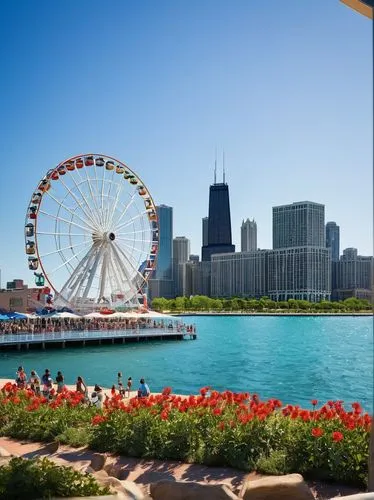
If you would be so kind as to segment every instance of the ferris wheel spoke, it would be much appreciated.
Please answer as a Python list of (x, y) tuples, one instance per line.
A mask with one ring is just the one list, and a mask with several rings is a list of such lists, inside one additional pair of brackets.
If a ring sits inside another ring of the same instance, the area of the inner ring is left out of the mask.
[(89, 260), (91, 255), (94, 250), (92, 246), (84, 256), (77, 264), (73, 270), (71, 275), (62, 287), (60, 294), (64, 299), (69, 301), (71, 296), (71, 291), (69, 294), (68, 290), (75, 290), (74, 281), (77, 285), (77, 281), (80, 277), (80, 274), (85, 266), (87, 261)]
[(118, 219), (114, 222), (115, 227), (119, 227), (118, 226), (120, 222), (126, 214), (133, 203), (134, 203), (137, 192), (136, 190), (135, 190), (131, 197), (129, 201), (125, 206), (121, 214)]
[(71, 214), (72, 216), (76, 217), (87, 226), (93, 230), (94, 232), (96, 228), (86, 219), (84, 219), (79, 215), (77, 214), (61, 202), (56, 198), (48, 191), (46, 193), (64, 210), (65, 210)]
[[(133, 283), (132, 279), (130, 275), (118, 253), (116, 245), (112, 245), (112, 251), (116, 258), (116, 260), (118, 264), (122, 270), (131, 289), (132, 288), (137, 294), (137, 289), (138, 289)], [(125, 254), (119, 249), (118, 249), (125, 258), (125, 259), (135, 272), (136, 273), (133, 279), (135, 279), (137, 272), (141, 277), (143, 280), (143, 276), (135, 269), (127, 258)]]
[[(122, 250), (120, 251), (127, 256), (125, 257), (133, 262), (133, 269), (137, 270), (141, 263), (141, 255), (139, 255), (139, 257), (138, 262), (136, 259), (133, 254), (135, 250), (138, 254), (141, 254), (142, 252), (136, 248), (130, 247), (130, 246), (123, 243), (119, 244), (117, 241), (117, 247)], [(131, 251), (128, 251), (124, 248), (122, 248), (123, 245), (123, 247), (127, 246), (127, 248)]]
[[(66, 261), (63, 255), (62, 258), (64, 261), (63, 263), (48, 273), (48, 276), (52, 275), (60, 269), (66, 266), (72, 269), (72, 272), (74, 272), (74, 268), (70, 263), (72, 260), (77, 259), (78, 261), (78, 255), (82, 254), (82, 253), (87, 250), (84, 248), (69, 258)], [(87, 244), (92, 244), (91, 242), (87, 242)]]
[(95, 244), (90, 250), (88, 258), (85, 262), (80, 271), (78, 269), (78, 273), (76, 281), (72, 284), (70, 296), (70, 300), (78, 301), (81, 297), (81, 291), (90, 275), (90, 270), (96, 259), (99, 252), (99, 248)]
[(100, 249), (98, 251), (95, 257), (92, 268), (89, 271), (89, 277), (83, 293), (83, 298), (86, 299), (91, 288), (93, 281), (95, 277), (98, 266), (101, 259), (103, 255), (104, 248), (103, 244)]
[(121, 228), (123, 227), (127, 227), (128, 226), (136, 220), (143, 216), (147, 214), (147, 211), (146, 211), (138, 213), (138, 214), (127, 221), (116, 227), (115, 230), (116, 231)]
[(72, 246), (70, 246), (63, 248), (59, 248), (51, 252), (49, 252), (43, 255), (39, 255), (39, 258), (44, 258), (48, 256), (53, 255), (57, 253), (61, 252), (65, 250), (70, 250), (74, 248), (79, 247), (83, 245), (86, 245), (90, 242), (84, 241), (86, 242), (79, 243)]
[(55, 236), (55, 235), (62, 236), (82, 236), (86, 237), (88, 235), (84, 233), (68, 233), (52, 232), (44, 232), (38, 231), (38, 236), (42, 235)]
[(90, 228), (83, 226), (82, 225), (72, 221), (70, 221), (62, 217), (50, 214), (49, 213), (42, 210), (39, 210), (39, 213), (58, 221), (64, 222), (69, 225), (73, 225), (87, 231), (87, 233), (92, 234), (92, 230)]
[(121, 175), (121, 180), (122, 182), (117, 183), (117, 191), (114, 204), (111, 211), (108, 215), (108, 218), (107, 229), (112, 226), (114, 216), (117, 208), (120, 196), (123, 190), (124, 184), (125, 186), (125, 181)]
[[(136, 251), (138, 254), (144, 254), (144, 256), (147, 256), (149, 252), (142, 248), (140, 248), (134, 244), (132, 246), (129, 244), (122, 241), (123, 242), (119, 243), (116, 238), (117, 244), (120, 248), (125, 247), (130, 250), (129, 256), (134, 259), (132, 260), (135, 262), (135, 260), (133, 256), (134, 251)], [(142, 256), (140, 255), (139, 258), (140, 261), (142, 257)], [(135, 263), (137, 264), (140, 264), (140, 262)], [(122, 250), (125, 251), (125, 249)]]
[(81, 196), (86, 206), (94, 221), (95, 221), (95, 226), (100, 227), (100, 223), (98, 217), (98, 212), (94, 210), (92, 206), (90, 206), (87, 200), (87, 195), (85, 194), (84, 193), (80, 187), (83, 183), (83, 185), (87, 185), (87, 173), (86, 171), (86, 176), (82, 176), (80, 171), (76, 170), (77, 173), (79, 178), (79, 183), (76, 182), (74, 175), (70, 175)]
[[(113, 169), (112, 172), (111, 179), (108, 179), (109, 187), (108, 191), (106, 194), (108, 201), (111, 199), (111, 190), (115, 173), (115, 172)], [(109, 227), (108, 226), (109, 210), (106, 210), (105, 213), (104, 219), (105, 223), (105, 227)]]
[(108, 274), (108, 254), (109, 248), (107, 248), (107, 249), (103, 256), (103, 261), (101, 269), (99, 285), (99, 295), (98, 297), (100, 301), (103, 297), (105, 292), (105, 286)]
[(96, 207), (97, 213), (97, 215), (100, 227), (103, 228), (102, 223), (100, 211), (98, 206), (96, 202), (96, 199), (93, 193), (93, 190), (90, 177), (88, 173), (88, 169), (86, 167), (85, 170), (86, 176), (88, 183), (89, 189), (93, 203), (95, 206), (95, 207), (91, 207), (91, 210)]
[(143, 281), (144, 279), (143, 275), (138, 271), (138, 269), (131, 263), (130, 259), (119, 245), (114, 244), (113, 246), (117, 252), (118, 251), (120, 253), (131, 267), (135, 273), (135, 276), (139, 276)]
[[(80, 201), (73, 192), (64, 182), (60, 177), (60, 181), (65, 188), (81, 209), (82, 211), (95, 227), (97, 226), (97, 222), (94, 218), (92, 211), (86, 202), (88, 209), (88, 214), (82, 205)], [(85, 198), (79, 186), (76, 182), (73, 174), (70, 177), (73, 181), (79, 192), (83, 200), (85, 201)]]
[(127, 235), (131, 235), (141, 233), (150, 233), (151, 231), (150, 227), (142, 229), (133, 231), (122, 232), (120, 233), (116, 232), (116, 235), (122, 235), (120, 236)]
[(142, 240), (130, 238), (121, 238), (116, 235), (116, 240), (128, 241), (135, 242), (147, 243), (151, 243), (154, 241), (150, 240)]

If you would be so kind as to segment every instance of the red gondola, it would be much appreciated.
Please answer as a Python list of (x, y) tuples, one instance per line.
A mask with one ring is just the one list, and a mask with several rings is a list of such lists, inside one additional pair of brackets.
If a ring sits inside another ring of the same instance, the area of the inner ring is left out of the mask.
[(77, 169), (83, 168), (84, 164), (83, 159), (81, 158), (75, 160), (75, 164), (76, 168), (79, 168)]
[(88, 166), (93, 166), (94, 164), (94, 160), (93, 156), (89, 156), (85, 157), (85, 165)]

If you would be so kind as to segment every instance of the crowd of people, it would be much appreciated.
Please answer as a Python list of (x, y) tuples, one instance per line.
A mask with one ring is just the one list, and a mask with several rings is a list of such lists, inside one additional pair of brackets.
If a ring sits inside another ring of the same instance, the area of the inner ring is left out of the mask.
[[(24, 368), (20, 365), (16, 373), (15, 382), (19, 389), (30, 389), (38, 396), (43, 396), (48, 399), (53, 400), (55, 395), (61, 393), (66, 389), (65, 378), (61, 371), (58, 371), (54, 379), (49, 369), (46, 368), (41, 378), (35, 370), (31, 370), (29, 377)], [(75, 385), (75, 390), (83, 395), (83, 402), (100, 408), (103, 406), (104, 400), (109, 395), (105, 395), (103, 389), (96, 383), (91, 394), (89, 394), (89, 388), (82, 377), (78, 375)], [(122, 372), (118, 372), (117, 377), (117, 384), (113, 384), (110, 390), (111, 395), (119, 394), (123, 398), (130, 397), (133, 383), (132, 377), (128, 377), (125, 387), (123, 380)], [(148, 385), (142, 377), (139, 383), (137, 394), (138, 397), (148, 397), (151, 393)]]
[(172, 322), (159, 321), (147, 319), (134, 319), (126, 320), (122, 319), (98, 318), (63, 319), (45, 318), (38, 318), (30, 320), (18, 320), (0, 321), (0, 334), (37, 333), (50, 333), (72, 331), (84, 331), (131, 330), (146, 329), (144, 328), (162, 329), (166, 328), (170, 330), (175, 328), (177, 332), (195, 333), (195, 327), (192, 325), (186, 325), (178, 323), (173, 325)]

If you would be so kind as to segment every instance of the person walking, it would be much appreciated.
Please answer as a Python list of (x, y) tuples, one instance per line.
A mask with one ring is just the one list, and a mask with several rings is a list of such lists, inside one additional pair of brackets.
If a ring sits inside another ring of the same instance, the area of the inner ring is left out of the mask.
[(63, 392), (64, 388), (65, 388), (64, 377), (61, 371), (58, 371), (57, 374), (56, 378), (57, 388), (57, 392), (58, 394), (62, 392)]
[(138, 391), (138, 397), (142, 398), (143, 397), (148, 397), (150, 394), (150, 390), (148, 386), (145, 382), (144, 378), (141, 378), (140, 381), (140, 385)]

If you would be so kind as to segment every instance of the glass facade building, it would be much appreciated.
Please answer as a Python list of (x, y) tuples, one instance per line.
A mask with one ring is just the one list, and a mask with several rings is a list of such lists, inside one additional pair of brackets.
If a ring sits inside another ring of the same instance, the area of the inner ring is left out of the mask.
[(157, 258), (156, 271), (153, 277), (154, 279), (165, 280), (170, 280), (173, 278), (172, 274), (173, 252), (173, 208), (165, 205), (160, 205), (156, 207), (158, 217), (159, 231), (159, 248)]
[(335, 262), (339, 261), (340, 251), (340, 227), (334, 222), (328, 222), (326, 225), (326, 248), (330, 248), (331, 254), (331, 261)]
[(235, 252), (235, 247), (232, 243), (230, 206), (229, 199), (229, 189), (227, 184), (223, 182), (224, 183), (216, 183), (210, 186), (209, 203), (208, 228), (208, 244), (202, 246), (202, 261), (210, 261), (212, 254)]

